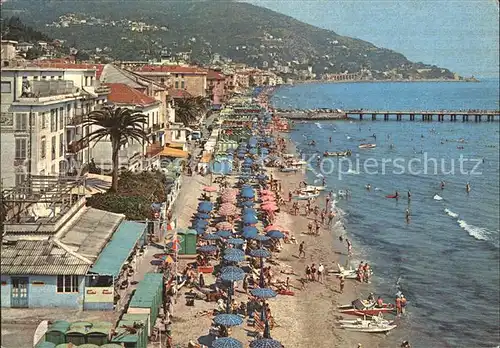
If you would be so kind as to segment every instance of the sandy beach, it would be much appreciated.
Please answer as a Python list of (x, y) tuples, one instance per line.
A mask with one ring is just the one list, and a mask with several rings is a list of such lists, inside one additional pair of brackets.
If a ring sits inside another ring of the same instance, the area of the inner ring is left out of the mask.
[[(369, 293), (369, 284), (362, 284), (354, 280), (347, 280), (343, 295), (339, 290), (339, 280), (336, 275), (326, 275), (324, 282), (304, 282), (306, 265), (323, 263), (327, 270), (337, 269), (337, 263), (345, 263), (347, 248), (338, 241), (338, 237), (342, 230), (341, 223), (332, 228), (324, 225), (319, 236), (307, 235), (308, 218), (303, 215), (295, 216), (291, 214), (291, 203), (287, 202), (276, 216), (275, 224), (290, 232), (297, 239), (297, 244), (288, 244), (282, 243), (283, 247), (280, 253), (274, 253), (271, 260), (266, 261), (266, 265), (271, 265), (275, 278), (285, 281), (288, 275), (290, 279), (291, 290), (295, 292), (294, 296), (279, 295), (268, 301), (276, 324), (271, 333), (272, 337), (280, 341), (285, 347), (304, 348), (358, 347), (359, 342), (364, 347), (385, 347), (383, 335), (378, 335), (344, 331), (335, 324), (339, 314), (335, 308), (340, 304), (349, 303), (358, 297), (365, 298)], [(183, 288), (177, 295), (173, 318), (173, 343), (185, 346), (190, 342), (198, 342), (209, 347), (212, 339), (208, 332), (211, 325), (212, 315), (206, 313), (212, 311), (216, 306), (215, 302), (196, 301), (194, 306), (186, 306), (184, 296), (189, 289)], [(204, 185), (209, 185), (211, 180), (210, 176), (196, 176), (188, 177), (184, 183), (185, 188), (179, 198), (183, 204), (176, 212), (179, 227), (188, 227), (190, 219), (195, 212), (200, 194)], [(305, 173), (281, 173), (275, 168), (268, 168), (268, 174), (272, 173), (274, 178), (280, 180), (283, 197), (287, 197), (288, 192), (297, 188), (299, 183), (305, 180)], [(245, 323), (241, 326), (232, 328), (231, 336), (241, 341), (246, 348), (256, 330)], [(306, 258), (298, 258), (298, 243), (305, 241)], [(236, 302), (247, 301), (249, 296), (237, 289), (235, 295)], [(322, 208), (325, 206), (325, 195), (320, 195), (315, 203)], [(294, 143), (287, 139), (287, 153), (295, 153)], [(207, 284), (213, 283), (216, 279), (210, 275), (205, 277)], [(179, 270), (183, 269), (189, 260), (181, 260)], [(280, 272), (292, 270), (295, 274), (289, 275)]]

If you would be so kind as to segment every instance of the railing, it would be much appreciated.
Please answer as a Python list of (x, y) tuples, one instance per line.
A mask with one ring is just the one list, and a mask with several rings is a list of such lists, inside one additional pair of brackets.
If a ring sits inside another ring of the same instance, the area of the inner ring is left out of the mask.
[(75, 115), (69, 118), (67, 124), (67, 126), (76, 126), (82, 124), (84, 120), (84, 116), (82, 115), (77, 115), (75, 112)]
[(87, 148), (89, 144), (88, 139), (83, 139), (85, 140), (78, 141), (74, 141), (69, 144), (68, 144), (66, 153), (75, 154), (84, 149), (85, 148)]
[(163, 128), (162, 125), (158, 124), (153, 124), (152, 129), (152, 131), (157, 131)]

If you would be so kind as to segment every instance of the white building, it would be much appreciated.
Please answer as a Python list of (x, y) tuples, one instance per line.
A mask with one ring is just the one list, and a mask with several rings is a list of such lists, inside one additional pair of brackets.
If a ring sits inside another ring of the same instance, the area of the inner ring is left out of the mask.
[(28, 67), (10, 67), (2, 69), (1, 84), (1, 117), (0, 121), (1, 141), (1, 174), (3, 187), (18, 185), (28, 174), (37, 175), (60, 174), (82, 169), (89, 160), (90, 155), (88, 145), (77, 142), (89, 131), (82, 126), (83, 116), (105, 102), (109, 89), (95, 84), (95, 69), (86, 68), (70, 69), (32, 66)]

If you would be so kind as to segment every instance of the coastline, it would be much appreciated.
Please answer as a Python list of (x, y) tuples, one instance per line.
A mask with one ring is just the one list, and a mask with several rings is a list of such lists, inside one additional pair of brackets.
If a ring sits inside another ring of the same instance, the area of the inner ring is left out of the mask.
[(288, 85), (289, 84), (281, 86), (292, 86), (302, 84), (340, 84), (361, 83), (408, 83), (431, 82), (442, 82), (451, 83), (455, 82), (462, 83), (466, 82), (475, 83), (479, 83), (482, 81), (478, 79), (472, 80), (437, 79), (420, 79), (418, 80), (356, 80), (344, 81), (322, 80), (315, 80), (297, 81), (292, 84)]

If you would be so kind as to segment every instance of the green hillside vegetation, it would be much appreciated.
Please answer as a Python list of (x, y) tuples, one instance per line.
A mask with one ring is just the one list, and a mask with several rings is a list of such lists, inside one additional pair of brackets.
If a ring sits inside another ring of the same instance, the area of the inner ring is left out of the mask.
[[(363, 68), (381, 72), (393, 70), (410, 71), (432, 67), (422, 63), (411, 63), (402, 54), (383, 48), (379, 48), (368, 42), (339, 35), (332, 31), (321, 29), (267, 9), (245, 3), (221, 1), (174, 1), (170, 0), (156, 1), (137, 0), (133, 1), (123, 0), (97, 1), (14, 0), (3, 4), (3, 12), (7, 14), (13, 10), (19, 11), (22, 19), (53, 37), (77, 43), (79, 47), (95, 52), (95, 48), (106, 49), (107, 54), (116, 59), (139, 59), (158, 58), (163, 50), (167, 49), (173, 53), (190, 51), (192, 59), (201, 62), (208, 62), (215, 52), (236, 61), (260, 67), (267, 61), (270, 67), (275, 61), (283, 67), (294, 60), (294, 68), (302, 69), (312, 66), (315, 73), (359, 72)], [(139, 21), (162, 29), (139, 32), (133, 31), (123, 23), (112, 25), (112, 21), (124, 20)], [(84, 18), (88, 23), (72, 23), (66, 27), (59, 25), (60, 17), (72, 13), (78, 18)], [(454, 76), (449, 70), (434, 67), (434, 72), (439, 72), (437, 77)]]

